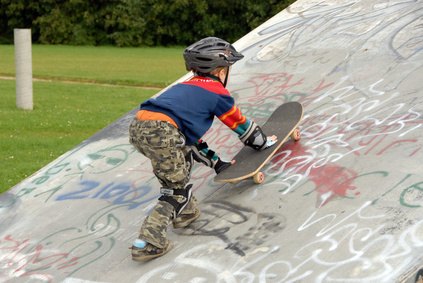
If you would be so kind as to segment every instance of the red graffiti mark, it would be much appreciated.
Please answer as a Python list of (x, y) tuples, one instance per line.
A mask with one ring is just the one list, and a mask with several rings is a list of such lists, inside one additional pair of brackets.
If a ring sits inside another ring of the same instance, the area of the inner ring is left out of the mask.
[[(340, 166), (334, 163), (328, 163), (327, 160), (316, 160), (312, 157), (311, 157), (307, 147), (304, 146), (299, 143), (290, 143), (283, 147), (282, 147), (272, 160), (272, 166), (275, 170), (279, 167), (283, 167), (285, 172), (286, 171), (294, 168), (296, 173), (307, 174), (309, 179), (314, 183), (317, 195), (316, 206), (320, 207), (326, 204), (331, 200), (337, 197), (351, 197), (351, 191), (357, 189), (353, 184), (353, 180), (357, 177), (357, 173), (354, 171)], [(354, 195), (358, 196), (361, 192), (355, 192)], [(319, 162), (327, 162), (320, 166)]]
[(329, 83), (325, 84), (325, 80), (323, 79), (322, 79), (319, 84), (319, 85), (315, 87), (312, 91), (312, 94), (317, 93), (335, 84), (334, 83), (334, 82)]
[(252, 77), (249, 81), (254, 87), (254, 96), (249, 101), (253, 102), (262, 103), (264, 96), (267, 100), (270, 97), (278, 96), (279, 97), (284, 93), (296, 86), (302, 85), (304, 81), (304, 78), (301, 78), (294, 81), (294, 75), (286, 73), (277, 73), (275, 74), (263, 74)]
[[(312, 171), (309, 177), (311, 181), (315, 184), (318, 197), (318, 206), (320, 207), (326, 204), (331, 200), (336, 197), (348, 197), (349, 191), (357, 189), (352, 185), (352, 181), (357, 177), (357, 173), (353, 171), (339, 166), (335, 164), (328, 164), (316, 170)], [(356, 191), (355, 195), (359, 195), (361, 193)]]
[[(389, 149), (397, 147), (404, 143), (415, 143), (419, 140), (415, 139), (400, 139), (402, 140), (398, 140), (391, 143), (386, 146), (381, 150), (377, 153), (375, 154), (378, 155), (382, 155)], [(416, 153), (415, 151), (414, 154)], [(410, 156), (412, 156), (411, 154)]]
[(391, 140), (389, 135), (395, 134), (398, 130), (395, 125), (390, 125), (375, 127), (372, 122), (363, 122), (360, 128), (352, 132), (353, 131), (342, 130), (338, 132), (344, 136), (344, 141), (350, 143), (354, 143), (359, 146), (363, 147), (363, 150), (354, 152), (355, 155), (365, 155), (374, 154), (378, 156), (383, 155), (396, 148), (405, 144), (407, 144), (412, 147), (419, 147), (411, 153), (406, 157), (410, 157), (416, 154), (421, 148), (418, 144), (418, 139), (415, 138), (401, 139), (392, 142), (388, 142)]
[(27, 277), (35, 275), (49, 282), (53, 281), (51, 274), (43, 272), (48, 269), (52, 269), (63, 270), (78, 264), (78, 258), (70, 256), (70, 253), (58, 252), (55, 250), (46, 250), (43, 244), (31, 245), (29, 239), (19, 240), (14, 239), (11, 235), (7, 235), (0, 240), (0, 268), (8, 269), (8, 274), (13, 277)]
[(411, 153), (409, 153), (411, 154), (407, 156), (410, 157), (411, 157), (415, 155), (416, 154), (418, 154), (416, 153), (422, 149), (422, 146), (417, 146), (417, 149), (415, 150)]

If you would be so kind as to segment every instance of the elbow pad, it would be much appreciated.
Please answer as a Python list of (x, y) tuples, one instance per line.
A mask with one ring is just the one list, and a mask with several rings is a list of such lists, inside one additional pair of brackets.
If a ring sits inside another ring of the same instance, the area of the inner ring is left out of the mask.
[(252, 121), (250, 125), (244, 134), (243, 134), (239, 137), (242, 142), (247, 146), (249, 146), (255, 149), (256, 150), (261, 150), (265, 148), (267, 143), (267, 138), (260, 127), (254, 122)]

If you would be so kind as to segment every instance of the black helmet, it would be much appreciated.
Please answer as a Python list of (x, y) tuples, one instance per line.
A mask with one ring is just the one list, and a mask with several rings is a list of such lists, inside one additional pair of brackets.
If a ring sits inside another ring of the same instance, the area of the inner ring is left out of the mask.
[(229, 66), (233, 64), (244, 57), (241, 53), (237, 52), (235, 48), (229, 43), (219, 38), (215, 37), (207, 37), (193, 44), (186, 48), (183, 54), (187, 70), (202, 73), (209, 73), (213, 70), (219, 67), (224, 67)]

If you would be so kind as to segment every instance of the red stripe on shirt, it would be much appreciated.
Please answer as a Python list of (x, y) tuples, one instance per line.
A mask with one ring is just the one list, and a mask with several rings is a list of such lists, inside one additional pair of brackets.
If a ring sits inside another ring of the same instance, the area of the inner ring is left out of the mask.
[(234, 105), (231, 109), (222, 115), (218, 117), (222, 122), (233, 130), (237, 128), (238, 125), (243, 124), (246, 122), (246, 117), (242, 115), (241, 111), (235, 106)]
[(216, 81), (210, 78), (196, 76), (198, 77), (194, 77), (191, 79), (182, 83), (183, 84), (192, 85), (200, 87), (217, 94), (226, 95), (230, 95), (229, 91), (218, 81)]

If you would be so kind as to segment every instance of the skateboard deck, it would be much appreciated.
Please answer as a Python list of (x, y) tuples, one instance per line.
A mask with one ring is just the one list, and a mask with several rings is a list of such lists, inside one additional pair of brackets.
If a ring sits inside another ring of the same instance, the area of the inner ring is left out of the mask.
[(261, 151), (254, 150), (253, 148), (246, 146), (234, 157), (236, 163), (232, 165), (215, 176), (214, 180), (217, 182), (226, 183), (235, 183), (243, 180), (252, 177), (256, 183), (262, 183), (264, 180), (264, 174), (260, 171), (286, 141), (290, 137), (296, 141), (300, 139), (299, 131), (297, 127), (301, 120), (303, 115), (303, 109), (301, 104), (297, 102), (288, 102), (280, 106), (274, 111), (265, 124), (261, 127), (264, 133), (269, 136), (276, 135), (278, 139), (277, 143), (271, 147)]

